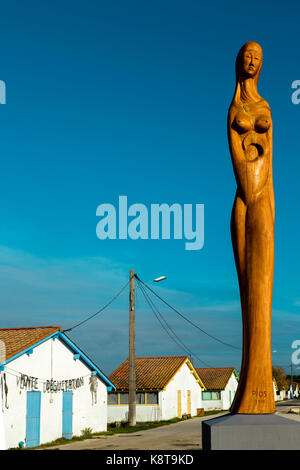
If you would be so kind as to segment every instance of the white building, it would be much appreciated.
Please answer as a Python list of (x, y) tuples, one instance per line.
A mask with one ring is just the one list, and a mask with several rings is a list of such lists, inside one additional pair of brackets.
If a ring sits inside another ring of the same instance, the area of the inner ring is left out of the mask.
[(0, 412), (3, 422), (5, 443), (2, 447), (7, 448), (18, 447), (19, 443), (23, 443), (27, 447), (31, 447), (54, 440), (60, 437), (70, 438), (74, 435), (81, 435), (82, 429), (91, 428), (93, 432), (107, 430), (107, 389), (115, 389), (114, 385), (88, 357), (61, 331), (61, 327), (50, 326), (48, 327), (20, 328), (0, 329), (0, 343), (5, 351), (0, 362)]
[[(170, 357), (142, 357), (136, 358), (136, 399), (137, 404), (136, 409), (136, 422), (167, 420), (176, 417), (180, 417), (184, 414), (193, 416), (197, 414), (197, 408), (202, 408), (201, 393), (205, 388), (193, 366), (187, 356)], [(129, 362), (128, 359), (123, 363), (108, 377), (116, 385), (117, 390), (108, 394), (108, 422), (128, 421), (128, 380)]]
[(274, 398), (275, 402), (281, 400), (281, 397), (277, 384), (276, 380), (273, 376), (273, 382)]
[(299, 398), (299, 384), (296, 382), (295, 381), (291, 382), (291, 380), (288, 380), (288, 388), (289, 386), (287, 393), (286, 392), (286, 397), (290, 399), (297, 398)]
[(196, 368), (196, 371), (205, 386), (205, 391), (202, 391), (202, 402), (204, 410), (212, 410), (216, 409), (225, 410), (229, 410), (238, 386), (238, 375), (234, 367), (222, 367), (220, 368)]

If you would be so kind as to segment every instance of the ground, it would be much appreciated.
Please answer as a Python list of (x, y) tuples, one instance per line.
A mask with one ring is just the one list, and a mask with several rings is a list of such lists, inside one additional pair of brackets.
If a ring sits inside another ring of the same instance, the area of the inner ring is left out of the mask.
[[(122, 434), (118, 434), (111, 436), (103, 436), (82, 441), (76, 441), (69, 444), (47, 448), (51, 450), (59, 449), (64, 450), (115, 450), (171, 450), (192, 449), (197, 450), (201, 449), (201, 422), (211, 418), (208, 416), (202, 418), (198, 417), (184, 421), (144, 431), (140, 431), (136, 433)], [(219, 416), (224, 413), (220, 412)]]
[[(47, 448), (54, 450), (58, 449), (65, 450), (160, 450), (201, 450), (201, 425), (202, 421), (216, 417), (216, 415), (209, 417), (207, 416), (202, 418), (198, 417), (177, 423), (135, 433), (123, 434), (116, 434), (112, 436), (103, 436), (82, 441), (76, 441), (68, 444)], [(295, 399), (282, 402), (276, 404), (276, 412), (281, 415), (294, 420), (300, 421), (300, 415), (287, 414), (291, 407), (300, 406), (300, 400)], [(226, 414), (226, 411), (217, 415)]]

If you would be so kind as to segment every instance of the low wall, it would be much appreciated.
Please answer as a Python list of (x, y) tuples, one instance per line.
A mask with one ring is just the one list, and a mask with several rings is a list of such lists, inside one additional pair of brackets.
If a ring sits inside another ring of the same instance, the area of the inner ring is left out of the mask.
[(223, 404), (222, 400), (202, 400), (202, 409), (203, 407), (205, 411), (206, 410), (223, 409)]
[[(136, 405), (136, 421), (139, 422), (153, 421), (157, 421), (161, 420), (161, 407), (158, 404), (154, 405)], [(118, 421), (128, 421), (128, 405), (107, 405), (107, 422), (112, 423)]]

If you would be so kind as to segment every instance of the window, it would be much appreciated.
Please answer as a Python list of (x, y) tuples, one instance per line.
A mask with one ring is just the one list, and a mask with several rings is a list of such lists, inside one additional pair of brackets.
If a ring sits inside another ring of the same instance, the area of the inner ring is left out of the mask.
[(211, 392), (207, 391), (203, 391), (202, 394), (202, 399), (205, 400), (211, 400)]
[(147, 392), (147, 402), (148, 406), (150, 404), (158, 404), (158, 392)]
[(145, 393), (143, 392), (137, 392), (136, 395), (136, 403), (137, 405), (144, 404), (145, 404)]
[(127, 393), (120, 393), (120, 404), (128, 404), (129, 400), (129, 394)]
[(202, 399), (205, 400), (220, 400), (221, 398), (221, 391), (203, 391), (202, 394)]
[[(136, 404), (139, 405), (149, 405), (158, 404), (158, 392), (137, 392), (136, 395)], [(128, 405), (129, 403), (129, 393), (127, 392), (108, 392), (108, 405)]]
[(108, 405), (117, 405), (118, 403), (118, 393), (110, 392), (108, 394)]

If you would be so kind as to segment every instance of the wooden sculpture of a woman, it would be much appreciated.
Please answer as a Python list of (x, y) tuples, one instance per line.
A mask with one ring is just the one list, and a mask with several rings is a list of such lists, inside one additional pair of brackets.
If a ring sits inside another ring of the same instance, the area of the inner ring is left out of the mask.
[(275, 412), (272, 372), (271, 347), (271, 318), (274, 262), (274, 219), (275, 215), (272, 165), (272, 124), (271, 111), (267, 102), (258, 94), (257, 85), (262, 65), (263, 54), (260, 45), (255, 42), (248, 42), (241, 48), (236, 61), (236, 90), (228, 114), (228, 139), (237, 186), (237, 190), (232, 212), (231, 225), (232, 242), (239, 283), (243, 325), (243, 353), (239, 384), (231, 409), (231, 413), (254, 414), (266, 414)]

